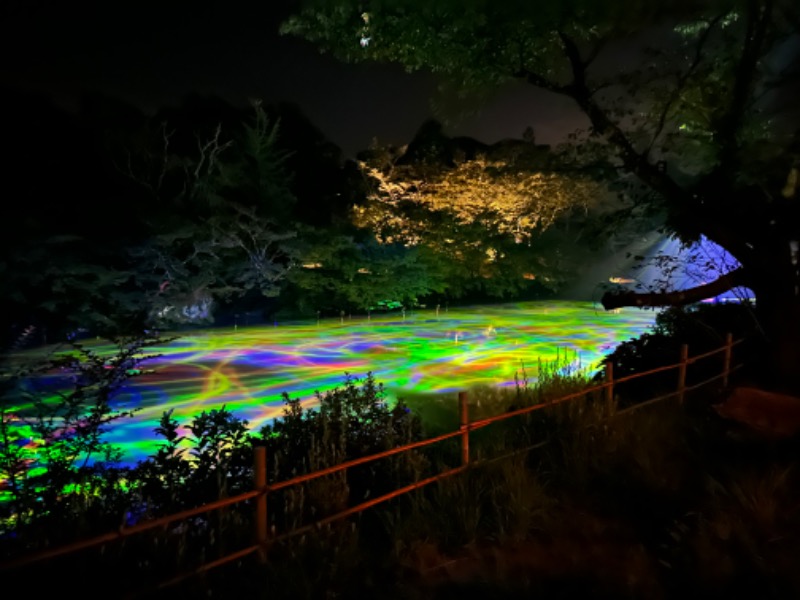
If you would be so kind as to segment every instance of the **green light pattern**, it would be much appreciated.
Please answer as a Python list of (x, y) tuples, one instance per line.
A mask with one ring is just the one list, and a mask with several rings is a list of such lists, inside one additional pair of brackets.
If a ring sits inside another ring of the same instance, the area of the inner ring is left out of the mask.
[[(148, 349), (163, 355), (143, 366), (156, 372), (133, 379), (114, 400), (116, 409), (140, 409), (133, 418), (115, 424), (106, 439), (122, 448), (125, 458), (133, 463), (153, 453), (158, 442), (153, 432), (163, 411), (170, 409), (183, 426), (202, 411), (224, 406), (238, 417), (248, 419), (253, 430), (283, 413), (282, 391), (313, 404), (314, 391), (323, 392), (342, 384), (345, 372), (360, 378), (371, 370), (393, 398), (410, 393), (449, 393), (479, 385), (514, 385), (514, 377), (524, 369), (530, 381), (536, 378), (537, 360), (554, 360), (557, 352), (575, 351), (583, 367), (592, 367), (619, 343), (647, 331), (654, 322), (655, 312), (629, 308), (614, 314), (581, 302), (532, 302), (435, 311), (425, 310), (380, 316), (337, 319), (234, 329), (209, 329), (190, 332), (165, 347)], [(111, 346), (96, 349), (111, 352)]]

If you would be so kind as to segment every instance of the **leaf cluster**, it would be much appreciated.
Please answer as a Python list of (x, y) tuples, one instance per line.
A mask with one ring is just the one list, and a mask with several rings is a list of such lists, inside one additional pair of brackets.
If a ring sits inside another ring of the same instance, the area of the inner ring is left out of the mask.
[[(115, 401), (116, 394), (129, 379), (144, 374), (140, 365), (158, 355), (147, 353), (147, 349), (167, 343), (169, 339), (151, 335), (137, 337), (114, 340), (115, 348), (110, 355), (74, 341), (63, 351), (29, 365), (10, 365), (2, 375), (2, 396), (0, 400), (0, 482), (3, 488), (0, 502), (3, 530), (45, 530), (53, 524), (73, 520), (88, 526), (93, 515), (99, 520), (90, 526), (113, 526), (114, 511), (119, 509), (126, 487), (122, 470), (118, 469), (121, 458), (119, 450), (105, 438), (114, 423), (131, 416), (136, 411), (119, 405)], [(49, 534), (42, 538), (55, 541)]]

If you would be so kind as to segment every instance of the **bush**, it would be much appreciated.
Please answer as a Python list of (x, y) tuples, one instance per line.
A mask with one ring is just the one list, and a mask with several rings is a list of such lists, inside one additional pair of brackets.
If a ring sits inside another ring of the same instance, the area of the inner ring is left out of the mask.
[[(413, 414), (402, 400), (390, 407), (383, 388), (370, 373), (362, 381), (347, 375), (343, 386), (322, 394), (317, 392), (318, 409), (304, 409), (299, 400), (283, 395), (286, 406), (283, 416), (259, 430), (260, 441), (267, 446), (269, 476), (272, 481), (280, 481), (420, 440), (422, 429), (419, 417)], [(274, 515), (279, 529), (293, 522), (303, 522), (339, 511), (349, 504), (382, 494), (417, 478), (427, 465), (421, 453), (411, 451), (314, 480), (305, 485), (284, 492)]]
[[(757, 326), (750, 306), (746, 304), (699, 304), (686, 307), (672, 307), (663, 311), (657, 316), (653, 331), (622, 343), (611, 353), (605, 356), (599, 367), (610, 361), (613, 365), (615, 379), (638, 373), (645, 372), (658, 367), (679, 362), (682, 344), (688, 345), (690, 357), (719, 348), (725, 343), (726, 333), (732, 333), (734, 340), (757, 336)], [(614, 388), (624, 404), (640, 399), (675, 390), (678, 376), (677, 370), (672, 370), (620, 384)], [(723, 353), (690, 365), (687, 371), (687, 385), (702, 381), (722, 372)], [(747, 360), (749, 350), (740, 346), (736, 348), (736, 362)]]
[(0, 400), (0, 483), (3, 487), (0, 503), (0, 535), (13, 533), (18, 545), (23, 540), (36, 540), (36, 544), (53, 544), (76, 535), (87, 535), (93, 531), (116, 527), (125, 513), (127, 470), (118, 467), (119, 450), (103, 438), (112, 424), (133, 414), (113, 407), (112, 398), (125, 381), (142, 373), (139, 365), (153, 356), (144, 353), (147, 348), (170, 340), (145, 335), (115, 340), (116, 352), (109, 358), (77, 342), (70, 343), (66, 352), (55, 353), (30, 365), (10, 367), (1, 377), (2, 393)]

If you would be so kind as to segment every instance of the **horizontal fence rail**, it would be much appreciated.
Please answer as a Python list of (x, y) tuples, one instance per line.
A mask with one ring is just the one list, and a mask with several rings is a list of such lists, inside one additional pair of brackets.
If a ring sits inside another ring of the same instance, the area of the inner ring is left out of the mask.
[[(721, 378), (723, 386), (727, 387), (730, 374), (742, 366), (731, 366), (732, 349), (744, 340), (732, 340), (732, 334), (727, 334), (724, 346), (689, 358), (686, 344), (681, 347), (679, 362), (654, 368), (644, 372), (614, 378), (613, 363), (606, 362), (603, 382), (543, 403), (532, 405), (474, 421), (469, 421), (467, 392), (459, 392), (459, 428), (453, 431), (367, 456), (354, 459), (316, 471), (271, 484), (267, 484), (266, 447), (260, 446), (254, 447), (254, 490), (175, 513), (52, 549), (45, 550), (0, 564), (0, 571), (9, 571), (78, 552), (166, 526), (199, 515), (255, 499), (255, 543), (197, 567), (161, 583), (158, 588), (171, 586), (190, 577), (257, 553), (260, 562), (266, 562), (268, 545), (310, 532), (430, 484), (463, 472), (470, 466), (483, 465), (542, 446), (547, 442), (540, 442), (506, 455), (476, 462), (470, 460), (469, 433), (498, 422), (524, 415), (596, 393), (602, 393), (610, 409), (614, 401), (614, 389), (619, 384), (673, 370), (678, 370), (677, 388), (673, 391), (638, 403), (624, 409), (613, 412), (612, 416), (622, 415), (676, 396), (682, 402), (686, 394)], [(428, 446), (457, 437), (461, 440), (461, 465), (449, 469), (354, 506), (310, 524), (304, 525), (273, 537), (269, 536), (268, 506), (267, 501), (270, 493), (289, 488), (385, 458)], [(720, 373), (690, 386), (686, 385), (687, 366), (721, 353), (724, 359)]]

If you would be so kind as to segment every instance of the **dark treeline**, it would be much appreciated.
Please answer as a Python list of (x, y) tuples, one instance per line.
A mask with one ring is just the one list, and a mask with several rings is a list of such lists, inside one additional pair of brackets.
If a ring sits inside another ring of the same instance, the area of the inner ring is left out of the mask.
[[(234, 156), (233, 142), (246, 136), (256, 117), (253, 108), (235, 108), (218, 99), (191, 96), (179, 107), (165, 108), (150, 116), (125, 103), (98, 95), (85, 95), (76, 111), (62, 110), (43, 97), (7, 91), (1, 95), (7, 120), (6, 139), (10, 151), (4, 165), (9, 193), (2, 205), (0, 220), (3, 340), (10, 343), (31, 325), (39, 329), (37, 336), (63, 335), (65, 327), (90, 327), (98, 325), (83, 312), (107, 312), (112, 308), (90, 297), (90, 290), (110, 284), (118, 290), (149, 292), (133, 281), (136, 269), (130, 250), (147, 244), (155, 236), (169, 233), (162, 225), (169, 220), (197, 225), (197, 219), (221, 212), (209, 197), (221, 189), (227, 202), (265, 209), (259, 216), (288, 232), (296, 226), (354, 233), (345, 227), (347, 207), (358, 200), (360, 179), (354, 164), (343, 160), (340, 149), (326, 139), (296, 107), (287, 105), (264, 107), (261, 133), (271, 154), (267, 166), (256, 156)], [(272, 173), (241, 173), (221, 172), (223, 160), (233, 163), (238, 171), (272, 169)], [(254, 180), (263, 187), (247, 201), (247, 187)], [(128, 313), (134, 314), (142, 307), (129, 305)]]
[[(2, 207), (4, 241), (12, 243), (33, 233), (72, 231), (77, 234), (118, 238), (120, 234), (137, 235), (135, 219), (125, 219), (108, 228), (107, 219), (119, 214), (138, 215), (145, 207), (139, 205), (142, 195), (126, 160), (149, 148), (134, 147), (146, 141), (144, 133), (163, 124), (174, 134), (170, 142), (176, 152), (188, 155), (195, 151), (199, 139), (210, 137), (218, 125), (226, 138), (234, 134), (253, 117), (252, 109), (234, 107), (214, 97), (189, 96), (181, 106), (165, 108), (154, 115), (146, 115), (130, 104), (101, 95), (86, 95), (75, 112), (57, 107), (45, 97), (6, 90), (0, 96), (6, 116), (6, 140), (11, 151), (4, 165), (9, 188), (14, 190)], [(297, 200), (292, 216), (302, 221), (324, 225), (344, 216), (348, 203), (353, 201), (355, 165), (344, 160), (340, 149), (332, 143), (292, 104), (265, 107), (268, 119), (280, 129), (275, 144), (285, 155), (284, 166), (291, 191)]]
[[(250, 323), (267, 317), (330, 315), (404, 305), (538, 296), (552, 292), (557, 279), (529, 276), (530, 263), (543, 270), (544, 261), (530, 261), (531, 243), (520, 244), (519, 231), (502, 230), (503, 207), (470, 215), (468, 223), (448, 209), (425, 207), (405, 182), (427, 177), (435, 199), (439, 187), (466, 185), (440, 177), (445, 170), (461, 177), (460, 168), (487, 151), (506, 156), (509, 147), (490, 148), (473, 140), (447, 138), (436, 124), (426, 124), (406, 148), (373, 148), (350, 161), (293, 105), (234, 107), (215, 97), (188, 96), (182, 104), (147, 115), (125, 102), (98, 95), (85, 95), (75, 110), (61, 109), (44, 97), (7, 91), (1, 94), (7, 121), (5, 172), (8, 195), (0, 211), (3, 346), (51, 342), (85, 330), (101, 335), (128, 333), (149, 326), (228, 322), (246, 313)], [(387, 203), (382, 185), (402, 180), (405, 196)], [(366, 206), (371, 198), (379, 219), (353, 219), (353, 207)], [(396, 223), (413, 223), (418, 230), (399, 228)], [(532, 249), (542, 257), (553, 245)], [(553, 260), (551, 271), (567, 271)], [(531, 145), (539, 157), (547, 148)]]

